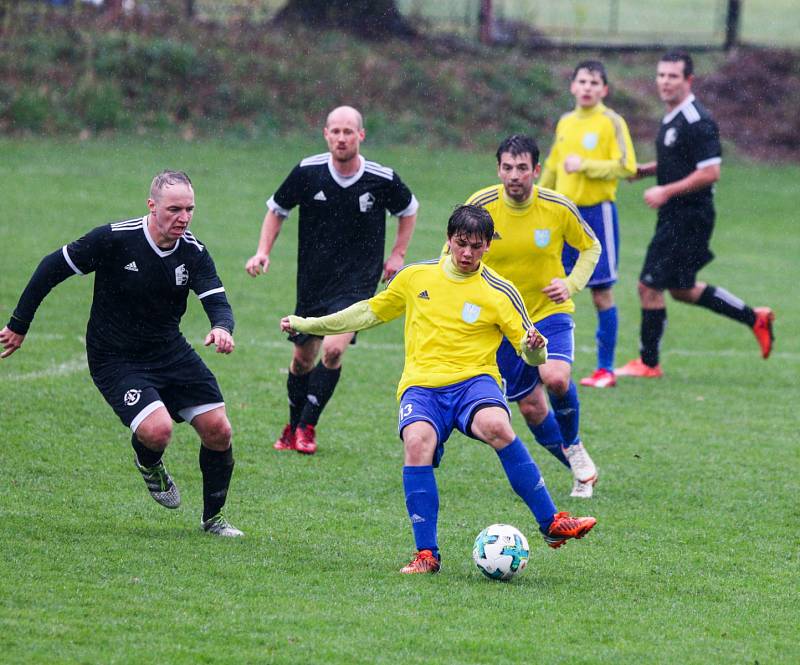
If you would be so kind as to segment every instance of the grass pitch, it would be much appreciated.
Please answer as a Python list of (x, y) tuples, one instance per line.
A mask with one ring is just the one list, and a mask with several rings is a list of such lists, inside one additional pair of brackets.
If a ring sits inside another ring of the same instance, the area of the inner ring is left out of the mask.
[[(798, 478), (797, 417), (800, 309), (795, 290), (800, 278), (793, 187), (800, 169), (726, 163), (718, 189), (717, 260), (700, 275), (757, 305), (770, 304), (778, 312), (776, 350), (765, 363), (748, 329), (696, 308), (671, 303), (663, 359), (666, 377), (658, 381), (622, 381), (615, 390), (582, 390), (582, 435), (601, 470), (594, 500), (569, 499), (570, 475), (535, 445), (515, 412), (515, 425), (537, 458), (559, 509), (598, 516), (599, 524), (587, 539), (550, 551), (538, 537), (532, 517), (510, 489), (492, 451), (455, 433), (438, 475), (441, 497), (440, 536), (444, 565), (440, 576), (406, 578), (397, 572), (414, 550), (401, 488), (402, 451), (395, 433), (395, 386), (402, 367), (402, 329), (399, 321), (363, 334), (346, 356), (342, 381), (319, 426), (320, 453), (310, 458), (270, 448), (286, 419), (285, 374), (291, 348), (278, 332), (278, 318), (293, 308), (296, 215), (287, 222), (275, 249), (270, 275), (253, 280), (242, 269), (256, 246), (265, 200), (300, 157), (323, 150), (322, 142), (226, 143), (1, 141), (0, 179), (4, 212), (0, 225), (0, 310), (6, 318), (40, 257), (98, 224), (144, 213), (149, 178), (163, 167), (186, 169), (195, 181), (198, 206), (192, 228), (215, 258), (237, 317), (236, 350), (230, 358), (200, 351), (220, 380), (235, 431), (236, 467), (226, 515), (248, 535), (241, 542), (223, 542), (198, 532), (201, 490), (196, 437), (187, 425), (178, 426), (165, 460), (184, 497), (182, 509), (167, 512), (150, 499), (132, 462), (129, 437), (88, 378), (82, 337), (91, 299), (91, 277), (69, 279), (45, 300), (22, 350), (0, 363), (0, 562), (0, 652), (7, 663), (263, 662), (268, 663), (798, 663)], [(491, 154), (370, 148), (364, 153), (397, 169), (423, 204), (408, 261), (436, 255), (451, 207), (496, 178)], [(639, 313), (634, 286), (655, 216), (641, 201), (642, 184), (621, 186), (622, 265), (617, 294), (621, 316), (620, 363), (636, 355)], [(526, 532), (533, 550), (527, 571), (509, 584), (488, 581), (474, 568), (469, 552), (479, 529), (502, 520)], [(578, 295), (576, 376), (594, 368), (594, 316), (588, 294)], [(209, 326), (198, 303), (191, 302), (182, 329), (198, 347)]]

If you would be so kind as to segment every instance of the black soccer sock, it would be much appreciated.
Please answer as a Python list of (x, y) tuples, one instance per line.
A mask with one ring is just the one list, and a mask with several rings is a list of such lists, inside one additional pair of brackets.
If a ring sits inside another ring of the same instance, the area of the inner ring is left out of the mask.
[(642, 360), (645, 364), (651, 367), (656, 367), (659, 363), (659, 357), (660, 343), (666, 326), (667, 318), (667, 313), (665, 308), (660, 309), (642, 309), (642, 315), (640, 333), (640, 352)]
[(740, 322), (752, 328), (754, 326), (756, 318), (755, 312), (739, 298), (721, 287), (716, 287), (709, 284), (704, 290), (695, 304), (706, 308), (714, 312), (735, 320)]
[(301, 425), (316, 425), (325, 406), (333, 394), (341, 374), (341, 367), (336, 369), (328, 369), (320, 361), (310, 374), (308, 386), (307, 400), (300, 419)]
[(131, 443), (140, 465), (144, 467), (151, 468), (159, 463), (163, 455), (163, 451), (154, 451), (144, 446), (134, 432), (131, 438)]
[(290, 370), (287, 380), (287, 389), (289, 405), (290, 420), (290, 424), (293, 429), (297, 427), (307, 400), (308, 389), (310, 373), (299, 375), (293, 374)]
[(215, 451), (200, 445), (199, 464), (202, 473), (203, 483), (203, 521), (210, 519), (220, 512), (225, 503), (234, 465), (232, 446), (224, 451)]

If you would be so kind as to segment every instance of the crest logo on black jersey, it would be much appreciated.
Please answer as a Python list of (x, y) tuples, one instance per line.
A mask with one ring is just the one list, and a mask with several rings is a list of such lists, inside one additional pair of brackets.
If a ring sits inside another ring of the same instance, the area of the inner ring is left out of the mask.
[(367, 192), (359, 197), (359, 203), (360, 211), (363, 213), (369, 212), (373, 209), (375, 198), (371, 193)]
[(188, 271), (185, 266), (185, 264), (180, 264), (175, 270), (175, 281), (177, 286), (182, 286), (187, 284), (189, 280), (189, 275)]
[(673, 127), (669, 127), (665, 133), (664, 140), (664, 144), (667, 148), (671, 146), (677, 141), (677, 130)]
[(123, 398), (124, 404), (128, 407), (136, 405), (139, 401), (141, 396), (141, 390), (137, 389), (129, 389), (125, 394)]

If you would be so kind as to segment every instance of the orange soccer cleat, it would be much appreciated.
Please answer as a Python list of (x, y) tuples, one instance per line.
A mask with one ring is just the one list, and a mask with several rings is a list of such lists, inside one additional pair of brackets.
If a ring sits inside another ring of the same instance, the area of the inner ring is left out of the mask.
[(300, 453), (310, 455), (314, 454), (317, 450), (317, 443), (315, 437), (315, 429), (313, 425), (300, 425), (295, 432), (295, 450)]
[(584, 537), (596, 524), (596, 519), (593, 517), (573, 517), (567, 512), (559, 512), (554, 516), (554, 520), (550, 526), (547, 533), (542, 535), (550, 548), (556, 549), (563, 545), (567, 540), (572, 538), (579, 539)]
[(440, 560), (434, 556), (431, 550), (425, 549), (418, 552), (410, 563), (401, 569), (401, 574), (418, 574), (435, 573), (439, 572), (441, 565)]
[(756, 315), (756, 320), (752, 329), (761, 349), (762, 358), (767, 359), (771, 352), (774, 340), (773, 327), (775, 316), (774, 312), (768, 307), (753, 308)]
[(280, 436), (273, 445), (274, 450), (296, 450), (296, 435), (290, 424), (287, 424), (284, 428)]
[(625, 376), (645, 378), (659, 378), (663, 376), (663, 372), (659, 364), (654, 367), (645, 364), (640, 357), (630, 361), (622, 367), (615, 370), (616, 376)]
[(604, 388), (616, 386), (616, 377), (613, 371), (599, 367), (591, 376), (580, 379), (580, 385), (589, 387)]

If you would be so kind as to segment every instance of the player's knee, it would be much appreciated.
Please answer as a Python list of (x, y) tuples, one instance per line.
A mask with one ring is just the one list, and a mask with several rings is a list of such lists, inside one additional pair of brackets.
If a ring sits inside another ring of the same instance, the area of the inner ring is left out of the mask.
[(509, 442), (513, 440), (515, 436), (510, 424), (507, 420), (500, 418), (495, 419), (493, 418), (483, 423), (482, 430), (483, 437), (487, 443), (493, 447), (497, 448), (506, 446)]
[(570, 376), (559, 373), (549, 376), (545, 382), (548, 392), (552, 393), (560, 397), (564, 395), (568, 391), (570, 383)]
[(435, 442), (428, 441), (422, 437), (413, 435), (404, 438), (405, 464), (414, 466), (431, 464), (432, 462), (435, 449)]
[(313, 358), (309, 360), (305, 358), (298, 358), (294, 357), (290, 364), (290, 372), (295, 375), (303, 375), (309, 373), (313, 368), (315, 363)]
[(325, 367), (329, 369), (337, 369), (341, 364), (344, 353), (344, 349), (333, 347), (335, 348), (329, 348), (323, 349), (322, 362)]
[(155, 451), (163, 451), (168, 445), (171, 439), (172, 429), (172, 424), (169, 420), (152, 423), (144, 423), (137, 428), (136, 432), (136, 436), (143, 445), (148, 448)]
[(204, 445), (209, 448), (215, 450), (226, 450), (230, 447), (232, 435), (232, 428), (229, 420), (225, 416), (221, 416), (204, 424), (202, 431), (200, 434)]
[(524, 419), (529, 425), (536, 426), (540, 424), (547, 415), (548, 409), (546, 402), (541, 403), (537, 401), (538, 402), (520, 402), (519, 404), (520, 412)]

